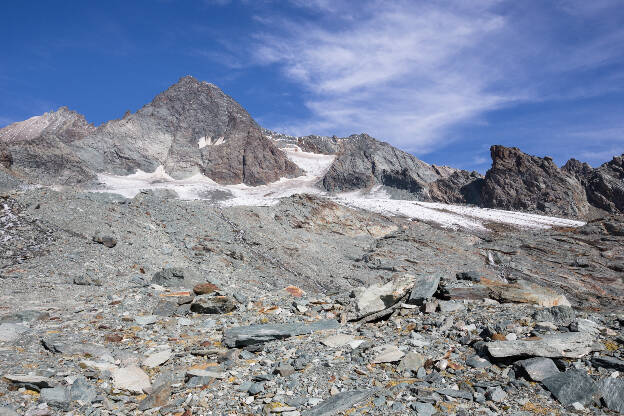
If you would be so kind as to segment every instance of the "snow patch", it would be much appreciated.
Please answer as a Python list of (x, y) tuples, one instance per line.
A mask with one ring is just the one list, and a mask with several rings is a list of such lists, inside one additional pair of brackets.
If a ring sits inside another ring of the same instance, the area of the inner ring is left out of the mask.
[[(167, 174), (161, 165), (152, 173), (140, 171), (128, 176), (120, 176), (100, 174), (98, 179), (105, 185), (105, 189), (97, 191), (116, 193), (131, 198), (144, 189), (172, 189), (184, 200), (210, 200), (225, 206), (269, 206), (278, 203), (280, 199), (294, 195), (306, 193), (325, 196), (337, 203), (354, 208), (362, 209), (390, 216), (398, 216), (438, 224), (443, 227), (451, 229), (467, 229), (486, 232), (488, 223), (497, 223), (525, 229), (546, 229), (553, 226), (566, 227), (584, 226), (584, 222), (538, 215), (492, 209), (405, 200), (393, 200), (380, 185), (368, 191), (346, 192), (330, 196), (317, 185), (334, 161), (335, 156), (305, 152), (293, 144), (293, 146), (282, 149), (288, 158), (306, 172), (298, 178), (283, 178), (270, 184), (252, 187), (244, 184), (232, 185), (221, 185), (202, 175), (197, 174), (185, 179), (176, 180)], [(211, 138), (203, 138), (206, 145), (217, 145), (222, 138), (211, 144)]]

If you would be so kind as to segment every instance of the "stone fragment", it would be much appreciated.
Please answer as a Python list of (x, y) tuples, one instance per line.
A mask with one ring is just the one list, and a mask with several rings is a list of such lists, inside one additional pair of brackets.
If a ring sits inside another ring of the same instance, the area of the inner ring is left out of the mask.
[(71, 400), (69, 391), (65, 388), (60, 386), (53, 388), (45, 388), (41, 390), (39, 398), (39, 402), (45, 403), (49, 406), (63, 409), (67, 407)]
[(440, 276), (428, 275), (430, 276), (420, 276), (416, 278), (413, 284), (407, 303), (412, 304), (418, 305), (422, 305), (425, 301), (433, 296), (437, 290), (440, 282)]
[(170, 359), (172, 355), (172, 351), (169, 349), (165, 349), (150, 355), (144, 359), (142, 365), (148, 368), (154, 368), (160, 366), (166, 362)]
[(456, 274), (456, 278), (459, 280), (465, 280), (474, 282), (479, 283), (481, 280), (481, 274), (475, 271), (469, 271), (467, 272), (460, 272)]
[(203, 295), (212, 293), (218, 291), (219, 289), (217, 286), (209, 282), (204, 282), (206, 283), (202, 283), (196, 284), (193, 288), (193, 292), (197, 295)]
[(247, 391), (250, 395), (254, 396), (264, 391), (265, 387), (265, 382), (256, 382), (251, 385)]
[(590, 352), (595, 338), (591, 334), (570, 332), (548, 335), (541, 337), (537, 337), (533, 340), (497, 341), (488, 342), (484, 345), (491, 356), (497, 358), (520, 357), (577, 358), (582, 357)]
[(153, 408), (166, 406), (170, 399), (172, 391), (172, 382), (168, 376), (161, 376), (153, 383), (152, 390), (148, 396), (139, 403), (139, 411), (145, 411)]
[(166, 268), (154, 274), (151, 283), (166, 287), (183, 287), (192, 288), (200, 279), (195, 273), (183, 268), (177, 268)]
[(381, 311), (390, 307), (397, 303), (401, 298), (405, 296), (407, 292), (414, 284), (414, 277), (408, 274), (395, 278), (384, 284), (375, 284), (365, 288), (361, 287), (354, 290), (353, 294), (356, 300), (356, 311), (359, 317), (363, 317)]
[(69, 389), (69, 396), (72, 401), (81, 401), (85, 403), (89, 404), (94, 401), (97, 395), (97, 391), (95, 387), (89, 383), (85, 377), (79, 375), (74, 381)]
[(96, 286), (98, 287), (103, 285), (102, 280), (92, 274), (92, 272), (84, 272), (86, 273), (73, 277), (73, 284), (81, 286)]
[(624, 379), (620, 378), (614, 378), (610, 377), (602, 380), (597, 384), (603, 401), (608, 409), (621, 413), (624, 413)]
[(31, 375), (10, 374), (6, 374), (2, 377), (6, 380), (14, 384), (23, 385), (29, 385), (36, 386), (40, 388), (48, 388), (52, 387), (53, 383), (52, 379), (43, 376)]
[(25, 325), (13, 323), (2, 323), (0, 326), (0, 342), (13, 342), (18, 340), (25, 334), (29, 331), (29, 328)]
[(471, 393), (466, 391), (453, 389), (449, 388), (443, 388), (445, 389), (440, 389), (436, 390), (437, 393), (445, 396), (457, 399), (462, 399), (472, 401), (473, 397)]
[(575, 369), (571, 369), (565, 372), (553, 375), (542, 380), (542, 384), (548, 389), (559, 402), (565, 406), (570, 405), (575, 402), (583, 404), (588, 404), (598, 389), (591, 377), (584, 371)]
[(473, 355), (466, 359), (466, 364), (471, 367), (474, 368), (487, 368), (491, 367), (491, 363), (487, 360), (477, 355)]
[(19, 415), (16, 411), (9, 407), (1, 406), (0, 407), (0, 416), (19, 416)]
[(335, 329), (339, 327), (339, 323), (335, 320), (323, 320), (310, 323), (265, 324), (261, 324), (231, 328), (224, 331), (223, 341), (229, 348), (237, 348), (264, 343), (269, 341), (283, 339), (295, 336), (309, 334), (317, 331)]
[(498, 285), (490, 286), (491, 293), (491, 297), (501, 302), (516, 303), (524, 303), (533, 304), (546, 307), (559, 306), (572, 306), (564, 295), (557, 293), (550, 289), (522, 280), (517, 283), (513, 284)]
[(587, 319), (578, 319), (569, 325), (571, 332), (583, 332), (592, 334), (596, 335), (600, 333), (600, 329), (599, 325), (595, 322)]
[(539, 357), (523, 360), (515, 362), (516, 373), (520, 372), (528, 377), (529, 380), (534, 381), (541, 381), (546, 378), (559, 373), (560, 371), (552, 360), (548, 358)]
[(151, 385), (149, 377), (143, 370), (135, 366), (130, 366), (114, 369), (112, 371), (112, 381), (115, 388), (122, 390), (126, 390), (135, 393), (140, 394), (149, 389)]
[(397, 370), (401, 372), (407, 370), (415, 372), (420, 368), (423, 367), (426, 360), (425, 356), (416, 352), (410, 351), (402, 358), (397, 368)]
[(178, 306), (177, 302), (162, 299), (157, 302), (156, 306), (152, 312), (153, 315), (164, 317), (171, 317), (176, 314), (178, 310)]
[(287, 364), (283, 364), (275, 368), (274, 373), (274, 374), (278, 374), (283, 377), (287, 377), (295, 373), (295, 368), (291, 365)]
[(374, 394), (375, 390), (372, 389), (368, 390), (359, 390), (342, 392), (332, 396), (311, 409), (308, 410), (302, 413), (302, 416), (333, 416), (346, 411)]
[(225, 378), (225, 374), (223, 372), (210, 370), (195, 369), (191, 369), (186, 371), (186, 379), (190, 379), (194, 377), (202, 377), (216, 379), (221, 379)]
[(374, 363), (386, 363), (399, 361), (405, 354), (394, 345), (390, 344), (386, 344), (373, 348), (375, 355), (371, 362)]
[(16, 324), (30, 322), (45, 320), (50, 317), (49, 313), (35, 310), (24, 310), (21, 311), (2, 316), (0, 319), (0, 324), (11, 323)]
[(562, 326), (567, 326), (571, 323), (576, 319), (576, 315), (573, 309), (569, 306), (553, 306), (553, 307), (541, 309), (534, 312), (532, 316), (535, 321), (542, 322), (551, 322), (557, 325)]
[(143, 326), (150, 325), (155, 323), (159, 320), (159, 316), (155, 315), (147, 315), (143, 316), (136, 316), (134, 319), (137, 324)]
[(414, 411), (416, 416), (433, 416), (436, 412), (436, 410), (434, 406), (430, 403), (415, 402), (410, 404), (411, 409)]
[(231, 312), (237, 309), (236, 303), (227, 296), (200, 295), (195, 298), (190, 309), (192, 312), (204, 314), (222, 314)]
[(101, 244), (108, 248), (112, 248), (116, 246), (117, 244), (117, 240), (112, 236), (99, 233), (97, 233), (93, 236), (92, 240), (97, 243)]
[(591, 361), (593, 366), (597, 368), (604, 368), (624, 372), (624, 360), (619, 359), (614, 357), (602, 356), (594, 356)]
[(504, 401), (507, 397), (507, 393), (499, 387), (494, 387), (496, 388), (491, 388), (487, 390), (486, 394), (486, 398), (496, 403), (499, 403)]
[(344, 334), (337, 334), (324, 338), (321, 342), (322, 344), (328, 347), (332, 348), (336, 348), (344, 346), (350, 343), (355, 340), (355, 336)]
[(439, 308), (440, 312), (445, 313), (450, 313), (458, 311), (461, 311), (465, 309), (465, 305), (462, 303), (454, 301), (443, 301), (439, 302)]

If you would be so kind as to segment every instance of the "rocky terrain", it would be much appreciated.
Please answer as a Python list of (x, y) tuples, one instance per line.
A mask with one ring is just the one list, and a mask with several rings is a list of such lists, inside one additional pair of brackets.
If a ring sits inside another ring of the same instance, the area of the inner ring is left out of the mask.
[(429, 164), (364, 134), (343, 138), (316, 136), (292, 137), (260, 128), (239, 104), (212, 85), (186, 76), (137, 112), (96, 127), (66, 108), (0, 129), (0, 416), (91, 415), (405, 415), (607, 415), (624, 413), (624, 274), (623, 157), (595, 169), (573, 159), (560, 169), (551, 161), (500, 146), (492, 147), (493, 167), (484, 175)]

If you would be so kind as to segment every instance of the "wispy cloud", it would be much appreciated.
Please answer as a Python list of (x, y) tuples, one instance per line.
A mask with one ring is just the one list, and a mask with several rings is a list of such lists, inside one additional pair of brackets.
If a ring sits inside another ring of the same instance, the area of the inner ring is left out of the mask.
[[(591, 95), (594, 89), (591, 84), (571, 92), (561, 86), (560, 74), (595, 68), (621, 59), (621, 49), (624, 33), (622, 29), (601, 33), (569, 45), (555, 33), (549, 33), (547, 25), (539, 31), (531, 31), (531, 19), (505, 1), (485, 0), (467, 2), (448, 0), (437, 2), (399, 1), (395, 2), (363, 1), (356, 7), (347, 2), (318, 0), (311, 2), (291, 1), (316, 13), (316, 19), (272, 21), (270, 29), (257, 34), (254, 56), (258, 63), (275, 66), (291, 81), (305, 90), (305, 103), (311, 116), (275, 127), (294, 134), (343, 134), (366, 132), (413, 152), (422, 154), (446, 144), (454, 138), (446, 132), (459, 123), (478, 122), (486, 112), (519, 102), (542, 100), (546, 97), (563, 98), (566, 94)], [(573, 19), (606, 13), (613, 2), (601, 1), (593, 7), (585, 7), (581, 2), (561, 1), (558, 6)], [(607, 90), (618, 87), (604, 82), (601, 87)]]

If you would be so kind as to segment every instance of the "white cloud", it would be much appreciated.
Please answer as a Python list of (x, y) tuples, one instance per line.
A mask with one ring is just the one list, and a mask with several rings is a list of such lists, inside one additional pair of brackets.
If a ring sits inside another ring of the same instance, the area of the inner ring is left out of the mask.
[[(306, 10), (314, 10), (318, 18), (300, 21), (272, 19), (270, 29), (257, 35), (255, 58), (260, 63), (275, 66), (306, 91), (305, 103), (312, 116), (280, 126), (268, 126), (294, 134), (345, 134), (365, 132), (412, 152), (422, 154), (446, 144), (451, 140), (445, 133), (452, 127), (465, 122), (479, 122), (484, 113), (516, 102), (540, 100), (546, 95), (564, 94), (548, 85), (553, 78), (564, 72), (593, 68), (619, 59), (617, 42), (624, 38), (624, 30), (614, 31), (569, 45), (549, 31), (548, 25), (534, 32), (530, 17), (518, 15), (518, 9), (504, 9), (511, 2), (485, 0), (468, 2), (449, 0), (434, 2), (401, 1), (387, 2), (362, 0), (355, 8), (351, 2), (317, 0), (305, 3)], [(601, 7), (582, 9), (578, 2), (566, 1), (559, 4), (568, 13), (603, 13), (609, 2), (601, 1)], [(582, 93), (591, 95), (592, 86), (588, 84)], [(290, 0), (293, 4), (305, 5), (300, 0)]]

